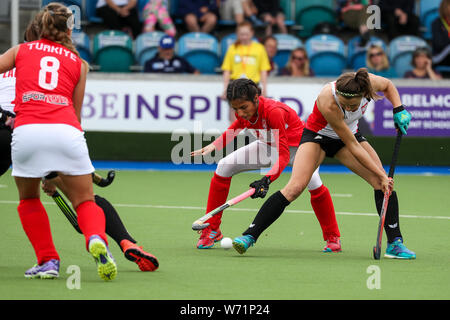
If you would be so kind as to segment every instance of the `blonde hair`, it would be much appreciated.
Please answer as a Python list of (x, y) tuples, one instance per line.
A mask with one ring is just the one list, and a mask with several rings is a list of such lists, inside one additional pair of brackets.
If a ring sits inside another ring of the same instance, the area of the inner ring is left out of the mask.
[(343, 74), (337, 79), (336, 84), (336, 92), (340, 95), (346, 98), (360, 97), (364, 97), (371, 100), (378, 100), (382, 98), (382, 96), (379, 96), (374, 90), (370, 81), (369, 74), (366, 68), (361, 68), (356, 72), (348, 72)]
[[(367, 51), (366, 56), (366, 64), (368, 68), (378, 71), (388, 69), (390, 66), (388, 58), (385, 52), (381, 46), (377, 45), (371, 45)], [(370, 51), (373, 49), (377, 49), (381, 51), (383, 55), (382, 62), (379, 67), (378, 65), (377, 67), (371, 62), (370, 55)]]
[(309, 60), (307, 53), (305, 49), (301, 47), (300, 47), (293, 50), (292, 50), (287, 63), (286, 65), (286, 69), (288, 70), (291, 75), (292, 71), (292, 63), (293, 57), (295, 52), (302, 52), (305, 57), (305, 58), (302, 70), (301, 70), (303, 75), (305, 76), (309, 76), (310, 75), (310, 71)]

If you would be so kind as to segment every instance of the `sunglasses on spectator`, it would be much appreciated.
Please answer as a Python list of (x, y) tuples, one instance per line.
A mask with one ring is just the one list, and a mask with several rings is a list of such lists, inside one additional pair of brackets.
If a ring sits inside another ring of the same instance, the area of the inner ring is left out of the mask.
[(305, 57), (293, 56), (292, 58), (293, 60), (304, 61), (305, 59)]
[(385, 53), (381, 52), (377, 52), (375, 53), (371, 53), (369, 54), (369, 58), (372, 58), (376, 56), (381, 56)]

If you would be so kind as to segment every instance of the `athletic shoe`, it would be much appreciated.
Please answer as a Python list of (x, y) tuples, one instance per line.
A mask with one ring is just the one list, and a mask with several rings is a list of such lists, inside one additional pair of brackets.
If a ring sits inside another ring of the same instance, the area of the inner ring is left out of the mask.
[(384, 256), (388, 258), (399, 259), (416, 259), (416, 254), (410, 250), (403, 244), (403, 239), (400, 237), (396, 237), (392, 243), (388, 243), (388, 245), (386, 249), (386, 252)]
[(255, 241), (254, 237), (250, 235), (243, 235), (245, 236), (237, 237), (235, 238), (232, 243), (235, 250), (241, 254), (245, 253), (248, 249), (250, 247), (254, 245)]
[(92, 235), (89, 239), (88, 251), (93, 257), (97, 265), (97, 270), (99, 275), (103, 280), (107, 281), (112, 280), (116, 277), (117, 273), (117, 267), (114, 259), (110, 252), (108, 247), (102, 238), (97, 235)]
[(327, 243), (323, 250), (323, 252), (340, 252), (341, 250), (341, 242), (339, 237), (335, 236), (330, 236), (326, 241)]
[(46, 262), (41, 265), (35, 265), (31, 268), (26, 271), (25, 273), (25, 277), (30, 279), (34, 278), (47, 279), (54, 279), (59, 277), (59, 273), (60, 261), (55, 259), (53, 259)]
[(136, 263), (141, 271), (155, 271), (159, 265), (158, 261), (155, 256), (151, 254), (144, 251), (142, 246), (139, 246), (134, 243), (130, 241), (125, 239), (120, 242), (120, 245), (124, 253), (126, 259)]
[(223, 235), (220, 230), (221, 229), (213, 230), (212, 229), (208, 227), (203, 230), (201, 235), (197, 244), (197, 248), (200, 249), (207, 249), (213, 247), (215, 243), (219, 241), (223, 238)]

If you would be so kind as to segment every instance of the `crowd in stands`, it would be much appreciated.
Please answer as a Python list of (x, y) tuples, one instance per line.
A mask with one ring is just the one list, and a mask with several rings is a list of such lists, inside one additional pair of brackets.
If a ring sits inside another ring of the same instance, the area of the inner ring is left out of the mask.
[[(189, 59), (177, 54), (176, 45), (182, 35), (187, 33), (198, 32), (216, 36), (218, 31), (224, 24), (228, 26), (235, 25), (236, 38), (229, 45), (222, 56), (216, 72), (223, 72), (224, 88), (229, 80), (241, 77), (247, 77), (260, 84), (264, 92), (268, 77), (275, 76), (310, 77), (317, 75), (310, 62), (308, 48), (302, 45), (297, 48), (292, 48), (281, 66), (275, 60), (279, 46), (276, 34), (295, 35), (295, 28), (289, 33), (288, 18), (286, 11), (286, 1), (272, 0), (97, 0), (95, 13), (101, 20), (104, 27), (109, 30), (119, 30), (128, 34), (135, 40), (143, 33), (162, 32), (165, 36), (161, 37), (153, 58), (149, 58), (142, 66), (143, 72), (188, 73), (200, 74), (200, 69), (190, 64)], [(406, 78), (437, 79), (448, 78), (450, 74), (450, 0), (431, 1), (427, 0), (335, 0), (328, 2), (333, 3), (334, 14), (337, 19), (335, 24), (325, 23), (317, 24), (310, 38), (316, 33), (336, 34), (335, 26), (353, 31), (355, 36), (359, 36), (357, 44), (365, 53), (364, 65), (370, 72), (391, 78), (401, 77)], [(372, 37), (383, 37), (387, 44), (401, 36), (422, 37), (424, 27), (428, 28), (431, 36), (424, 40), (424, 45), (411, 50), (410, 70), (398, 74), (394, 68), (388, 51), (388, 47), (375, 43)], [(435, 15), (431, 23), (425, 26), (418, 15), (417, 5), (422, 6), (434, 2)], [(381, 31), (369, 28), (367, 23), (372, 11), (366, 11), (371, 4), (376, 4), (381, 12)], [(261, 39), (255, 38), (255, 28), (260, 31)], [(349, 64), (346, 69), (357, 68)]]

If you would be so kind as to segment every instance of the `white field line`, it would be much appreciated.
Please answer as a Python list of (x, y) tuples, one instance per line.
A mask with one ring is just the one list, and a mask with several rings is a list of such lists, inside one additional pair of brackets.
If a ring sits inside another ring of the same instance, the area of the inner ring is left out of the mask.
[[(207, 208), (196, 206), (180, 206), (162, 205), (140, 204), (117, 204), (112, 204), (116, 207), (133, 208), (165, 209), (188, 210), (204, 211)], [(450, 220), (450, 216), (429, 216), (413, 215), (407, 214), (409, 215), (399, 215), (403, 218), (425, 219)], [(374, 213), (345, 212), (336, 212), (336, 215), (363, 216), (371, 216), (378, 217), (378, 214)], [(257, 212), (259, 209), (245, 208), (228, 208), (227, 211)], [(293, 213), (302, 213), (313, 214), (314, 212), (310, 210), (292, 210), (288, 209), (284, 212)], [(17, 205), (19, 201), (0, 200), (0, 204), (13, 204)], [(57, 205), (53, 202), (42, 202), (43, 204), (50, 205)]]

